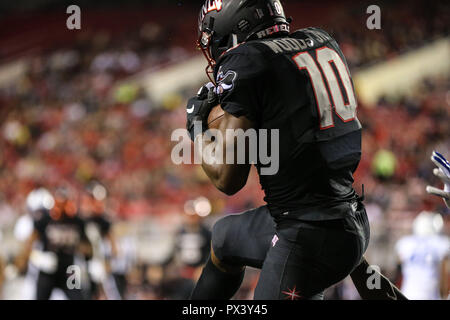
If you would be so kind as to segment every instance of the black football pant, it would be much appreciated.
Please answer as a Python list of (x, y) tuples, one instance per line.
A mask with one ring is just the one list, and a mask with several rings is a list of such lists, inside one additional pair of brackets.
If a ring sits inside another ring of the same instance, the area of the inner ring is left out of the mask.
[(316, 222), (297, 221), (293, 220), (283, 222), (276, 226), (266, 206), (251, 210), (243, 214), (227, 216), (214, 225), (212, 244), (214, 252), (218, 259), (229, 266), (250, 266), (262, 269), (259, 281), (255, 293), (255, 299), (323, 299), (323, 290), (343, 279), (360, 263), (369, 241), (369, 226), (366, 213), (363, 205), (359, 204), (358, 210), (353, 212), (350, 208), (345, 219)]
[(65, 294), (69, 300), (83, 300), (84, 298), (81, 289), (70, 289), (67, 285), (68, 275), (64, 272), (58, 272), (54, 274), (49, 274), (42, 272), (40, 272), (38, 277), (36, 291), (37, 289), (36, 298), (38, 300), (49, 300), (51, 296), (53, 289), (58, 288), (62, 290)]
[(314, 222), (300, 222), (291, 223), (282, 227), (278, 226), (277, 231), (263, 265), (258, 284), (256, 288), (254, 298), (260, 300), (287, 299), (291, 300), (308, 299), (323, 299), (323, 290), (342, 280), (352, 272), (359, 264), (367, 247), (368, 237), (358, 231), (364, 230), (367, 219), (364, 209), (343, 219), (337, 220)]

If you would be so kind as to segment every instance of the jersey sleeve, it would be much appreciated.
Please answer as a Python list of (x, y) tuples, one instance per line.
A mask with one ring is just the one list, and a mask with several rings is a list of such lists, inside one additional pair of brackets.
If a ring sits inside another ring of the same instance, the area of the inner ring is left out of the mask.
[(264, 84), (264, 64), (258, 56), (241, 53), (227, 55), (221, 62), (216, 75), (217, 91), (222, 109), (236, 117), (246, 116), (251, 121), (257, 122), (261, 106), (260, 99)]

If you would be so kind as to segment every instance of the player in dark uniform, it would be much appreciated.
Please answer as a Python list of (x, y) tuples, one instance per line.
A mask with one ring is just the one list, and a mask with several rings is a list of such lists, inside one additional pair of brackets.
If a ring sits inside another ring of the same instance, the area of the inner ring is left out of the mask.
[[(362, 259), (369, 242), (369, 225), (362, 200), (353, 189), (353, 173), (359, 164), (361, 153), (361, 125), (356, 116), (356, 100), (352, 82), (346, 61), (335, 40), (323, 30), (315, 28), (303, 29), (289, 34), (289, 23), (278, 0), (206, 1), (199, 18), (200, 45), (210, 64), (209, 72), (213, 72), (216, 86), (205, 86), (197, 96), (189, 100), (187, 108), (187, 128), (197, 147), (218, 148), (220, 139), (212, 140), (209, 134), (198, 134), (197, 125), (201, 120), (203, 132), (207, 129), (205, 122), (212, 107), (219, 103), (225, 112), (219, 126), (224, 140), (222, 154), (226, 156), (231, 144), (236, 152), (237, 137), (225, 134), (227, 129), (241, 130), (258, 129), (259, 142), (266, 141), (267, 145), (259, 143), (259, 149), (268, 148), (275, 163), (263, 163), (259, 157), (256, 163), (267, 205), (241, 215), (226, 217), (216, 224), (213, 231), (212, 254), (192, 295), (193, 299), (230, 298), (242, 281), (244, 265), (262, 268), (254, 299), (322, 299), (324, 290), (347, 276), (354, 270), (360, 274), (353, 278), (359, 290), (365, 286), (367, 263)], [(202, 167), (216, 187), (228, 195), (234, 194), (246, 184), (250, 166), (250, 146), (246, 145), (247, 162), (243, 164), (230, 163), (222, 159), (222, 164), (215, 163), (204, 153)], [(272, 145), (270, 139), (274, 130), (278, 130), (279, 139)], [(269, 133), (263, 138), (261, 129), (266, 129)]]
[(201, 217), (195, 212), (189, 212), (184, 215), (184, 223), (177, 232), (174, 254), (177, 260), (191, 273), (197, 268), (202, 266), (206, 261), (209, 255), (211, 238), (211, 232), (204, 224)]
[(84, 299), (84, 295), (83, 288), (76, 286), (76, 280), (71, 281), (70, 276), (74, 274), (75, 269), (69, 268), (75, 265), (75, 255), (79, 254), (89, 258), (93, 252), (85, 233), (85, 223), (78, 215), (78, 210), (74, 201), (68, 197), (66, 190), (59, 190), (56, 194), (54, 207), (49, 211), (42, 210), (36, 219), (34, 225), (34, 230), (32, 234), (25, 244), (24, 250), (15, 263), (20, 271), (25, 269), (35, 241), (41, 241), (43, 252), (49, 254), (54, 257), (54, 266), (45, 271), (41, 270), (38, 275), (36, 300), (48, 300), (54, 288), (59, 288), (63, 290), (69, 300), (80, 300)]
[(112, 228), (112, 223), (106, 212), (107, 189), (100, 182), (93, 180), (87, 185), (85, 194), (83, 200), (83, 213), (86, 223), (86, 227), (88, 235), (93, 247), (93, 260), (88, 263), (91, 266), (96, 263), (101, 264), (105, 272), (105, 276), (95, 277), (90, 273), (90, 293), (92, 299), (99, 299), (102, 291), (108, 299), (123, 299), (126, 288), (126, 279), (121, 275), (113, 273), (112, 268), (112, 261), (117, 258), (118, 250), (116, 240)]

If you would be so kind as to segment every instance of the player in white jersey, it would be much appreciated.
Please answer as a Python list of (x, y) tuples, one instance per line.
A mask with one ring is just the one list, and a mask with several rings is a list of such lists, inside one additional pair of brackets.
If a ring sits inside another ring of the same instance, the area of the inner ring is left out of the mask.
[(396, 249), (401, 262), (403, 279), (401, 290), (409, 299), (416, 300), (431, 300), (446, 299), (448, 295), (448, 290), (447, 286), (448, 280), (446, 268), (446, 260), (448, 259), (450, 251), (450, 242), (447, 236), (439, 234), (443, 224), (442, 217), (438, 214), (427, 212), (423, 212), (414, 220), (413, 229), (413, 234), (404, 237), (399, 240), (396, 245)]

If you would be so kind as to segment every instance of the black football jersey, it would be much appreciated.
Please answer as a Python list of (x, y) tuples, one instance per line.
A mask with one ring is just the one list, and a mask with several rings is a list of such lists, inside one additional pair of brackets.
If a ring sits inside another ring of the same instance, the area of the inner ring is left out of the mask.
[[(359, 164), (361, 153), (361, 125), (356, 116), (357, 104), (353, 84), (345, 58), (335, 40), (326, 32), (317, 28), (307, 28), (296, 31), (288, 36), (249, 41), (229, 50), (220, 57), (215, 68), (215, 75), (222, 108), (227, 112), (237, 117), (244, 116), (253, 121), (258, 132), (259, 144), (261, 148), (261, 129), (266, 129), (267, 137), (262, 141), (267, 141), (265, 148), (279, 155), (276, 174), (264, 174), (264, 169), (272, 165), (259, 160), (256, 164), (265, 197), (272, 214), (278, 216), (289, 215), (311, 220), (333, 219), (340, 210), (335, 209), (357, 197), (353, 188), (353, 173)], [(270, 131), (278, 130), (278, 150), (273, 150)]]
[(88, 241), (85, 232), (85, 223), (79, 216), (69, 217), (65, 216), (57, 220), (52, 219), (49, 214), (43, 214), (40, 218), (35, 220), (34, 225), (35, 229), (38, 233), (43, 246), (43, 250), (52, 252), (56, 254), (58, 258), (58, 270), (65, 272), (66, 268), (74, 263), (74, 256), (81, 241)]
[(198, 230), (193, 231), (188, 228), (183, 227), (178, 231), (176, 239), (176, 252), (180, 260), (184, 265), (193, 267), (197, 267), (205, 263), (210, 251), (211, 233), (205, 226), (201, 225)]

